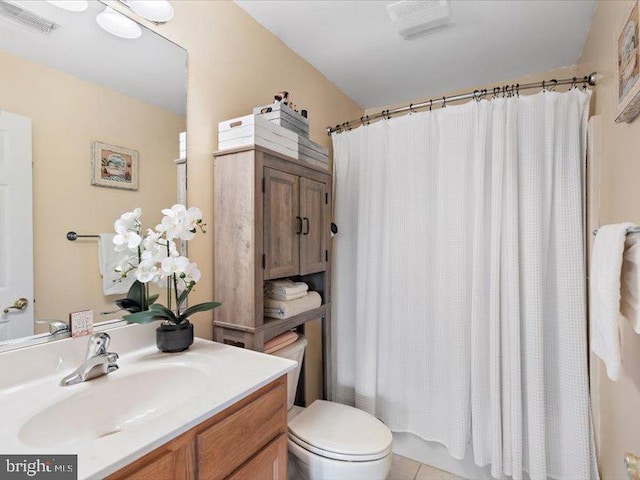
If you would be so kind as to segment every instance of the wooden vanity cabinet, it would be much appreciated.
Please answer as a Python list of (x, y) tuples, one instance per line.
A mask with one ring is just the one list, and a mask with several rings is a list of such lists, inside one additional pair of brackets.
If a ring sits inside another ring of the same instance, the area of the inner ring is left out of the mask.
[(244, 399), (229, 407), (213, 417), (108, 477), (109, 480), (221, 480), (225, 479), (244, 480), (287, 480), (287, 385), (285, 375)]

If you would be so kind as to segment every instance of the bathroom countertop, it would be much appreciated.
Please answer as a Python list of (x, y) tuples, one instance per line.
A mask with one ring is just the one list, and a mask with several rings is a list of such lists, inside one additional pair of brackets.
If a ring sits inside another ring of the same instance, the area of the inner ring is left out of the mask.
[(296, 367), (295, 361), (198, 339), (186, 353), (162, 354), (155, 346), (155, 325), (146, 325), (130, 325), (108, 331), (112, 338), (109, 350), (120, 355), (118, 371), (77, 385), (61, 387), (58, 381), (81, 363), (88, 338), (74, 338), (0, 354), (0, 425), (0, 450), (5, 454), (53, 456), (63, 454), (78, 454), (78, 479), (104, 478), (218, 413)]

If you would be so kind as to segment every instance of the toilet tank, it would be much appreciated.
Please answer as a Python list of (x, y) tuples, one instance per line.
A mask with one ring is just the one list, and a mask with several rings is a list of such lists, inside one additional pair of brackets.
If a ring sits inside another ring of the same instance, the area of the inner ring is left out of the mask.
[(272, 353), (273, 355), (293, 360), (298, 362), (298, 366), (287, 374), (288, 378), (288, 404), (287, 409), (290, 410), (294, 405), (298, 382), (300, 375), (302, 363), (307, 342), (306, 338), (301, 335), (294, 343)]

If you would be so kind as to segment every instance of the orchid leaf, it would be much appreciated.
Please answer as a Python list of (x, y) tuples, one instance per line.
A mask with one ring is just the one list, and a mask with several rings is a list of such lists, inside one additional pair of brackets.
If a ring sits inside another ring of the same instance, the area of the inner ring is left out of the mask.
[(178, 299), (177, 305), (180, 306), (187, 298), (191, 291), (189, 288), (187, 288), (181, 293)]
[(186, 319), (190, 316), (195, 313), (211, 310), (221, 305), (221, 303), (217, 302), (205, 302), (188, 308), (180, 315), (178, 319), (178, 323), (179, 323)]
[(160, 304), (152, 304), (149, 311), (153, 312), (158, 316), (165, 318), (175, 323), (181, 323), (175, 315), (173, 311), (164, 306)]
[(153, 321), (161, 320), (163, 317), (159, 315), (157, 311), (153, 310), (146, 310), (148, 311), (143, 311), (124, 316), (123, 319), (129, 322), (143, 324), (149, 323)]
[(142, 306), (145, 293), (145, 286), (140, 282), (136, 279), (131, 286), (127, 294), (127, 299), (135, 301), (138, 305)]
[(155, 304), (153, 303), (159, 298), (159, 294), (149, 295), (148, 301), (149, 305)]
[(136, 313), (142, 310), (141, 305), (136, 301), (129, 298), (124, 298), (119, 300), (115, 301), (115, 304), (122, 310), (126, 310), (132, 313)]

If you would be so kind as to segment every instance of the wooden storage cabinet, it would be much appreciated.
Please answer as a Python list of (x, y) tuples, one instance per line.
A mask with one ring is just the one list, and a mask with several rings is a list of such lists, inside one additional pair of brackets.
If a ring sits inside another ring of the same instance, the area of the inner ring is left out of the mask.
[(326, 271), (328, 259), (327, 241), (328, 196), (326, 184), (269, 168), (264, 168), (264, 191), (264, 279), (268, 280), (298, 275), (305, 275)]
[(287, 390), (286, 375), (275, 381), (220, 413), (108, 477), (109, 480), (203, 480), (242, 479), (287, 480)]
[[(324, 396), (328, 395), (328, 384), (330, 336), (330, 223), (332, 176), (326, 169), (272, 151), (259, 145), (214, 153), (214, 298), (223, 304), (214, 311), (214, 340), (263, 352), (264, 342), (292, 328), (303, 329), (306, 322), (321, 319), (323, 328)], [(323, 300), (322, 307), (287, 319), (270, 319), (263, 316), (263, 290), (265, 280), (292, 277), (308, 283), (311, 289), (319, 292)]]

